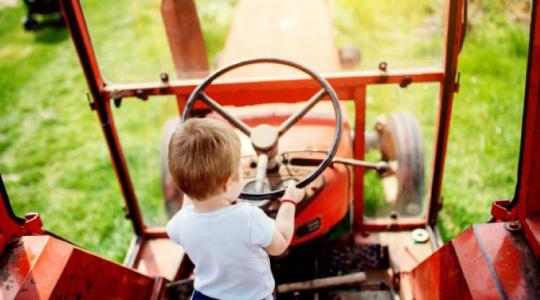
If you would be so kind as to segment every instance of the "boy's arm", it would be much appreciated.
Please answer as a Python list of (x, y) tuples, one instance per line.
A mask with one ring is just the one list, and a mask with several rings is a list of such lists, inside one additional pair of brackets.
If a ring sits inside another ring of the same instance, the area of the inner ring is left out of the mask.
[(298, 189), (293, 185), (289, 185), (282, 199), (282, 201), (275, 220), (275, 227), (271, 242), (266, 249), (269, 254), (274, 256), (281, 255), (287, 248), (291, 242), (294, 231), (295, 203), (296, 204), (303, 199), (304, 193), (304, 189)]

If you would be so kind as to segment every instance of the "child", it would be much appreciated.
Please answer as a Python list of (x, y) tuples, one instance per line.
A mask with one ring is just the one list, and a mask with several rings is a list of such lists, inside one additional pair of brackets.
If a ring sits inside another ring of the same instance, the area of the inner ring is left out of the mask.
[(303, 197), (304, 191), (289, 185), (283, 198), (275, 221), (270, 218), (259, 208), (245, 203), (231, 204), (242, 191), (240, 165), (240, 141), (237, 135), (229, 126), (218, 120), (202, 118), (188, 120), (174, 133), (169, 144), (169, 167), (174, 180), (178, 187), (193, 200), (193, 204), (182, 208), (167, 224), (167, 233), (172, 240), (181, 245), (195, 266), (194, 293), (192, 299), (216, 299), (252, 300), (271, 299), (275, 283), (271, 272), (269, 255), (280, 255), (286, 250), (292, 238), (294, 227), (295, 206)]

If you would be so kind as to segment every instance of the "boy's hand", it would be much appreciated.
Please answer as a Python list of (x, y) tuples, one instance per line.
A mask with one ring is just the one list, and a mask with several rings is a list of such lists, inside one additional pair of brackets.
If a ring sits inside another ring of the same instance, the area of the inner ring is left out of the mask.
[(299, 203), (303, 198), (305, 193), (304, 189), (300, 189), (295, 187), (295, 184), (291, 183), (290, 183), (287, 188), (282, 198), (282, 199), (286, 199), (294, 201), (295, 203)]
[(295, 184), (289, 184), (282, 198), (282, 203), (293, 202), (288, 205), (280, 205), (275, 221), (275, 227), (271, 243), (266, 248), (267, 252), (271, 255), (275, 256), (283, 254), (285, 250), (286, 250), (292, 239), (294, 232), (295, 204), (300, 202), (304, 196), (304, 189), (299, 189), (295, 187)]

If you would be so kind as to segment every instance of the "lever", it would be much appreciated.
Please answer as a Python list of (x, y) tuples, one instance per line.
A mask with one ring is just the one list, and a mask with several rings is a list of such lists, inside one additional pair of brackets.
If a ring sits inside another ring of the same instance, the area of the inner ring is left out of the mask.
[[(366, 169), (374, 170), (380, 173), (384, 173), (390, 169), (390, 167), (388, 163), (384, 161), (374, 162), (376, 163), (360, 160), (350, 159), (348, 158), (334, 157), (331, 164), (338, 163), (355, 167), (362, 167)], [(318, 166), (322, 161), (322, 159), (314, 158), (293, 158), (288, 162), (293, 165), (306, 166)]]

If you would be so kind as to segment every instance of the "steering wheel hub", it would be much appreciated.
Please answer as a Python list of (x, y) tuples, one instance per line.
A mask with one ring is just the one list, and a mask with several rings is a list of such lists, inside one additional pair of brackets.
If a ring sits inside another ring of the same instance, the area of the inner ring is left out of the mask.
[(250, 137), (252, 145), (256, 151), (261, 152), (269, 152), (278, 145), (278, 130), (272, 126), (266, 124), (262, 124), (252, 129)]

